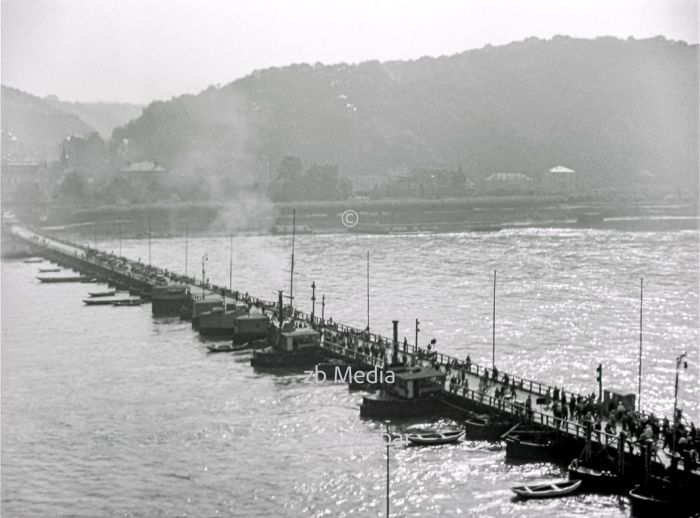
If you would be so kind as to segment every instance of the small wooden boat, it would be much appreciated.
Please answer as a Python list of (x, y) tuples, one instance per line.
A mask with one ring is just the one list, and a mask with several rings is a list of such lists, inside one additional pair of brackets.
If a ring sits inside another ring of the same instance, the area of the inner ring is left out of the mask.
[(113, 303), (114, 306), (139, 306), (142, 304), (142, 300), (138, 298), (131, 298), (127, 299), (124, 299), (118, 300), (114, 302)]
[(59, 276), (51, 277), (37, 276), (36, 278), (43, 283), (62, 283), (81, 282), (85, 282), (86, 277), (82, 276), (71, 276), (57, 277)]
[(549, 434), (543, 433), (541, 434), (527, 434), (525, 439), (519, 435), (509, 435), (505, 437), (506, 447), (506, 459), (525, 460), (539, 462), (557, 458), (558, 447), (558, 443), (554, 440), (550, 438)]
[(53, 273), (61, 271), (61, 268), (40, 268), (39, 271), (41, 273)]
[(22, 262), (28, 264), (42, 263), (44, 260), (43, 258), (30, 258), (25, 260)]
[(108, 297), (113, 296), (116, 294), (116, 290), (110, 290), (112, 291), (94, 292), (89, 292), (89, 296), (94, 298), (101, 297)]
[(636, 518), (669, 516), (669, 511), (673, 509), (671, 501), (660, 491), (653, 492), (650, 488), (645, 488), (640, 485), (636, 485), (633, 489), (629, 491), (629, 495), (631, 503), (631, 515)]
[(233, 352), (238, 350), (235, 345), (228, 343), (223, 344), (215, 344), (207, 345), (207, 349), (213, 353), (228, 352)]
[(592, 490), (599, 492), (610, 493), (622, 492), (623, 486), (621, 478), (615, 473), (594, 468), (586, 465), (581, 461), (575, 459), (571, 461), (568, 467), (569, 480), (581, 480), (583, 484), (581, 489)]
[(512, 491), (521, 498), (532, 499), (551, 498), (564, 496), (572, 493), (576, 491), (582, 483), (581, 479), (573, 481), (558, 481), (550, 483), (535, 485), (528, 485), (512, 487)]
[(493, 418), (487, 415), (473, 415), (465, 420), (465, 436), (471, 440), (490, 441), (496, 441), (500, 439), (504, 432), (506, 432), (512, 425), (510, 421), (505, 421)]
[(421, 446), (438, 445), (460, 442), (464, 435), (464, 430), (450, 430), (448, 431), (438, 431), (416, 434), (410, 434), (406, 437), (412, 444)]
[(84, 304), (89, 305), (87, 306), (108, 305), (113, 305), (116, 301), (113, 299), (101, 298), (98, 298), (94, 299), (83, 299)]

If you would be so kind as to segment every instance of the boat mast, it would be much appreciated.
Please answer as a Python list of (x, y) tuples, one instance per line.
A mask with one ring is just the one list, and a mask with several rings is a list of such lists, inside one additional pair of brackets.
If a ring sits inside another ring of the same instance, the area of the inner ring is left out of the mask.
[(208, 254), (204, 254), (202, 257), (202, 300), (206, 299), (205, 298), (205, 263), (208, 259)]
[(294, 262), (295, 240), (295, 230), (296, 212), (293, 208), (293, 214), (292, 237), (292, 247), (291, 260), (290, 283), (290, 305), (294, 306), (293, 305), (293, 292), (294, 270)]
[(495, 368), (495, 345), (496, 323), (496, 280), (497, 272), (498, 271), (494, 270), (493, 287), (493, 307), (492, 330), (492, 369)]
[(229, 290), (232, 291), (232, 261), (233, 239), (233, 235), (231, 231), (230, 236), (230, 251), (229, 272)]
[(367, 263), (366, 267), (367, 271), (367, 333), (370, 329), (370, 253), (368, 249), (367, 254)]
[(119, 256), (122, 257), (122, 224), (121, 219), (118, 223), (119, 237)]
[(149, 214), (148, 221), (148, 263), (149, 269), (150, 271), (151, 263), (151, 217)]
[(188, 264), (188, 225), (186, 225), (185, 230), (185, 277), (187, 276)]
[(642, 356), (643, 334), (642, 335), (643, 327), (643, 277), (640, 280), (640, 309), (639, 332), (639, 360), (638, 383), (638, 410), (641, 414), (642, 405), (641, 407), (641, 393), (642, 371)]

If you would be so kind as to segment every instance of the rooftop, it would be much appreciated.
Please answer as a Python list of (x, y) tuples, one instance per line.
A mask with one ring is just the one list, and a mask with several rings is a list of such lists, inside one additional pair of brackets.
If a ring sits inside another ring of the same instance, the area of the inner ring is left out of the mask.
[(575, 173), (575, 171), (564, 166), (559, 165), (550, 169), (549, 172), (554, 173)]

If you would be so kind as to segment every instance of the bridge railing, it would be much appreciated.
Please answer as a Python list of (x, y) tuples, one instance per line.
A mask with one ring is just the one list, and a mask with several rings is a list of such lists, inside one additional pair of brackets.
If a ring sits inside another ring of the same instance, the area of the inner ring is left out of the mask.
[[(528, 411), (525, 404), (500, 398), (496, 398), (487, 394), (470, 389), (468, 389), (462, 393), (463, 397), (498, 410), (509, 413), (531, 423), (539, 424), (545, 427), (563, 432), (578, 438), (586, 438), (588, 431), (588, 426), (580, 423), (559, 418), (534, 410)], [(591, 440), (607, 447), (615, 449), (619, 449), (619, 437), (604, 431), (591, 430)]]

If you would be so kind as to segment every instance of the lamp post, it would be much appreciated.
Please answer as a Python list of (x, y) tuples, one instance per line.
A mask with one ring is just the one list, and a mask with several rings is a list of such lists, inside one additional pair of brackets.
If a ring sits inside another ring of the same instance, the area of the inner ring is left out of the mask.
[(415, 319), (415, 334), (414, 351), (417, 352), (418, 350), (418, 339), (420, 328), (420, 323), (419, 319)]
[(685, 352), (677, 357), (676, 360), (675, 388), (674, 395), (673, 421), (674, 425), (672, 444), (672, 453), (675, 457), (676, 438), (676, 434), (680, 419), (678, 418), (677, 411), (678, 388), (679, 380), (679, 370), (682, 363), (685, 369), (687, 369), (687, 361), (683, 360), (687, 356), (687, 352)]
[(390, 420), (385, 420), (387, 441), (386, 448), (386, 514), (387, 518), (389, 518), (390, 510), (390, 458), (389, 454), (390, 440), (390, 435), (389, 428)]
[(205, 296), (205, 263), (208, 259), (208, 254), (204, 254), (202, 257), (202, 300), (204, 300)]
[(321, 321), (324, 322), (325, 322), (325, 295), (326, 294), (322, 295), (322, 310)]
[(313, 281), (311, 286), (312, 290), (312, 295), (311, 299), (312, 303), (311, 322), (313, 325), (315, 318), (315, 301), (316, 299), (315, 294), (316, 284), (315, 286), (315, 281)]

